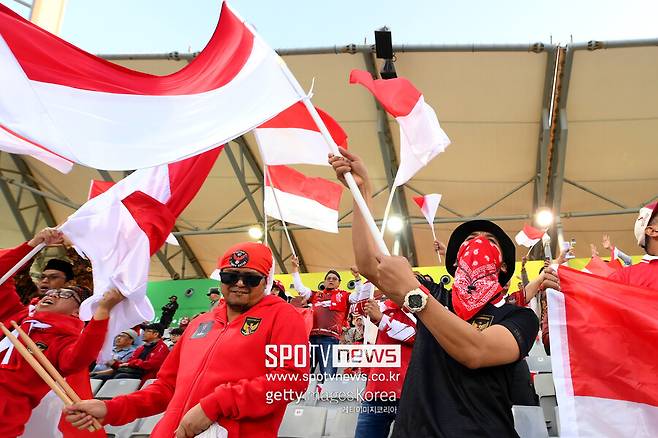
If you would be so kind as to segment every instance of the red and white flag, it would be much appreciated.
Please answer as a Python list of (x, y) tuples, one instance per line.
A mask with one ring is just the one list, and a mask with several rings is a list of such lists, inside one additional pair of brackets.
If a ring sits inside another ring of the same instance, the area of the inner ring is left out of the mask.
[(524, 246), (530, 248), (540, 241), (546, 233), (545, 231), (538, 229), (524, 223), (523, 229), (515, 236), (515, 240), (518, 245)]
[[(268, 165), (303, 164), (328, 165), (328, 154), (330, 149), (315, 122), (303, 102), (298, 102), (254, 130), (254, 134), (259, 146), (264, 163)], [(339, 146), (347, 148), (347, 135), (340, 125), (330, 116), (320, 109), (316, 108), (322, 120), (328, 129), (335, 143)]]
[[(317, 177), (309, 177), (289, 167), (281, 165), (282, 166), (268, 166), (265, 181), (265, 194), (264, 205), (265, 213), (271, 217), (322, 231), (338, 233), (338, 213), (343, 187), (339, 184)], [(279, 206), (281, 210), (279, 214)]]
[(104, 292), (113, 287), (118, 288), (127, 299), (118, 304), (112, 311), (106, 340), (101, 355), (101, 360), (110, 355), (114, 336), (127, 328), (155, 318), (154, 309), (145, 294), (151, 256), (163, 245), (175, 222), (176, 218), (196, 195), (220, 153), (221, 147), (173, 164), (137, 170), (104, 192), (89, 200), (59, 228), (73, 243), (75, 247), (91, 261), (93, 269), (94, 295), (80, 305), (80, 319), (89, 320)]
[(0, 149), (29, 154), (65, 172), (75, 162), (98, 169), (121, 170), (144, 168), (182, 160), (219, 146), (256, 127), (301, 99), (304, 93), (280, 57), (223, 2), (217, 28), (205, 49), (186, 66), (171, 75), (157, 76), (128, 69), (89, 54), (27, 21), (5, 6), (0, 4), (0, 143)]
[(560, 436), (573, 437), (658, 437), (658, 373), (656, 369), (658, 345), (655, 341), (658, 330), (658, 291), (620, 284), (607, 279), (562, 266), (558, 269), (561, 291), (548, 290), (548, 311), (553, 372), (561, 426)]
[(433, 225), (434, 221), (442, 196), (441, 194), (427, 194), (427, 195), (415, 197), (413, 199), (416, 204), (420, 207), (423, 214), (427, 220), (430, 225)]
[(395, 117), (400, 127), (400, 162), (394, 183), (394, 187), (402, 185), (410, 179), (436, 156), (445, 150), (450, 143), (450, 139), (442, 129), (435, 112), (425, 101), (423, 96), (407, 78), (398, 78), (386, 80), (374, 80), (369, 72), (360, 70), (352, 70), (350, 77), (350, 84), (358, 83), (367, 88), (376, 98), (388, 113)]

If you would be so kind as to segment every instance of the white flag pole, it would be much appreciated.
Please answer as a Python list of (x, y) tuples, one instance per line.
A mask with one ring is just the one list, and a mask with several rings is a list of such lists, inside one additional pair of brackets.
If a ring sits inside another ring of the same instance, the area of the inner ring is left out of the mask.
[(387, 223), (395, 192), (397, 186), (393, 185), (390, 191), (389, 197), (386, 205), (382, 222), (380, 232), (383, 237), (385, 230), (385, 228)]
[[(292, 253), (295, 258), (297, 258), (297, 255), (288, 231), (286, 223), (276, 195), (276, 191), (269, 173), (269, 169), (265, 165), (266, 177), (268, 181), (269, 179), (271, 192), (274, 198), (278, 213), (279, 213), (279, 218), (283, 225), (285, 234), (287, 238)], [(267, 185), (264, 190), (267, 191)]]
[[(435, 231), (434, 224), (432, 223), (430, 224), (433, 236), (434, 241), (438, 241)], [(436, 251), (438, 258), (438, 259), (440, 265), (442, 263), (442, 259), (440, 253), (440, 251), (437, 247)]]
[(264, 231), (264, 238), (263, 243), (268, 247), (268, 216), (265, 210), (265, 201), (266, 187), (267, 187), (266, 183), (268, 176), (267, 169), (267, 165), (265, 161), (261, 150), (261, 156), (263, 159), (263, 208), (264, 228), (263, 233)]
[[(344, 176), (347, 184), (359, 209), (365, 220), (368, 228), (379, 250), (386, 255), (391, 255), (383, 239), (365, 200), (362, 195), (351, 173), (347, 172)], [(335, 155), (341, 156), (338, 148), (327, 128), (315, 108), (310, 101), (310, 98), (306, 95), (294, 76), (292, 74), (283, 60), (279, 58), (281, 67), (289, 82), (296, 91), (318, 127), (330, 150)]]
[(27, 254), (15, 265), (4, 274), (0, 279), (0, 285), (4, 284), (4, 282), (15, 274), (23, 265), (37, 254), (42, 249), (46, 246), (45, 242), (42, 242), (35, 247)]

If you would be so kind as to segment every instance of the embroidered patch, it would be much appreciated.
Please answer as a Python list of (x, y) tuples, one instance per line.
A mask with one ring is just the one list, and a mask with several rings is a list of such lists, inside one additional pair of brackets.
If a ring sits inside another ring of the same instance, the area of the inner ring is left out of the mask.
[(261, 318), (247, 317), (241, 329), (241, 333), (246, 336), (253, 334), (258, 328), (260, 324), (262, 319)]
[(213, 321), (208, 321), (210, 322), (205, 322), (200, 324), (192, 335), (190, 339), (196, 339), (205, 337), (210, 331), (213, 325)]
[(248, 263), (249, 259), (249, 258), (248, 254), (244, 251), (243, 250), (239, 250), (230, 255), (229, 264), (233, 267), (240, 268), (244, 266)]
[(481, 331), (491, 326), (494, 318), (492, 315), (480, 315), (475, 318), (474, 318), (472, 322), (472, 326)]

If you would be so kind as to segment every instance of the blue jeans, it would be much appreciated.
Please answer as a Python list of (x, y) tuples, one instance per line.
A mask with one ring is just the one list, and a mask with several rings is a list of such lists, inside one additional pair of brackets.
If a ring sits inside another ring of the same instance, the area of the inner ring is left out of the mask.
[(381, 401), (375, 400), (373, 401), (364, 401), (361, 405), (356, 427), (355, 438), (384, 438), (388, 437), (390, 431), (390, 427), (396, 416), (398, 404), (398, 401)]
[(316, 345), (319, 347), (313, 349), (311, 358), (312, 360), (310, 373), (313, 373), (318, 364), (320, 373), (324, 376), (334, 376), (337, 372), (337, 368), (333, 366), (333, 345), (339, 344), (339, 340), (331, 336), (321, 336), (316, 335), (310, 336), (309, 340), (311, 345)]

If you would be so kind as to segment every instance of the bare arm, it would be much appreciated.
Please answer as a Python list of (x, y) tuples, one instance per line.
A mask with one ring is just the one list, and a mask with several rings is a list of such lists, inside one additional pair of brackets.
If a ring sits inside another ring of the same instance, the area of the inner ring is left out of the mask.
[[(364, 218), (361, 213), (359, 208), (354, 202), (353, 211), (352, 238), (353, 249), (358, 270), (373, 283), (378, 286), (376, 257), (379, 253), (368, 228)], [(359, 157), (340, 147), (341, 156), (329, 155), (329, 161), (337, 175), (338, 179), (345, 185), (344, 173), (351, 172), (367, 204), (369, 209), (372, 209), (372, 190), (365, 165)]]
[(299, 273), (299, 262), (297, 257), (293, 256), (292, 259), (293, 271), (292, 275), (294, 287), (295, 289), (303, 298), (308, 300), (312, 294), (312, 290), (305, 285), (304, 284)]

